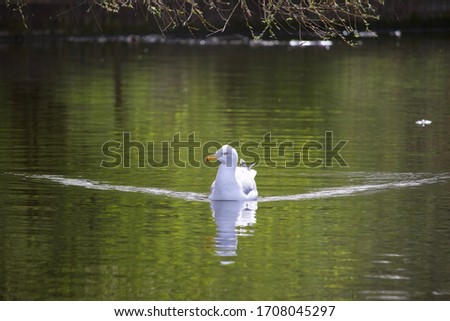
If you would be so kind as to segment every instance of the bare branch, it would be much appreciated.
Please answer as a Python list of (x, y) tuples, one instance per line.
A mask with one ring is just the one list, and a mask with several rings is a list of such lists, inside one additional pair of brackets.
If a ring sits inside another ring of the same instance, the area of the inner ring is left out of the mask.
[[(139, 8), (153, 17), (162, 33), (174, 28), (181, 27), (193, 31), (202, 29), (212, 33), (223, 32), (236, 21), (244, 22), (251, 35), (256, 38), (267, 36), (275, 37), (280, 31), (297, 33), (301, 37), (302, 32), (306, 31), (323, 39), (338, 37), (345, 39), (343, 32), (357, 34), (357, 27), (369, 28), (369, 21), (378, 18), (376, 14), (376, 4), (383, 4), (385, 0), (184, 0), (85, 0), (91, 6), (97, 6), (111, 13), (116, 13), (125, 8)], [(7, 1), (9, 5), (14, 2), (14, 6), (21, 14), (25, 23), (23, 8), (27, 0)]]

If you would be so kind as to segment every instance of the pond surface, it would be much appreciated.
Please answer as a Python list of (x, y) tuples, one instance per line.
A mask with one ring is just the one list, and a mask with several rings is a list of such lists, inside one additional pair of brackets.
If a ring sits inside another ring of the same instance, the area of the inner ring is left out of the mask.
[[(272, 46), (127, 43), (123, 42), (65, 41), (0, 46), (0, 298), (4, 300), (450, 300), (450, 50), (447, 35), (408, 35), (366, 40), (356, 49), (337, 42), (326, 46)], [(204, 157), (224, 143), (232, 143), (245, 160), (256, 163), (259, 202), (208, 202), (207, 195), (218, 168), (203, 162)], [(423, 119), (433, 122), (424, 126), (414, 123)]]

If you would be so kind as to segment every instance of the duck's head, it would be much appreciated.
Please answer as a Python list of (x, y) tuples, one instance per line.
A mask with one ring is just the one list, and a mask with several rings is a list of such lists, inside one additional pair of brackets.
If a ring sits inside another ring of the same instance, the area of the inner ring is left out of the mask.
[(238, 159), (238, 155), (235, 149), (232, 147), (228, 145), (223, 145), (214, 155), (210, 155), (206, 157), (207, 162), (208, 161), (214, 161), (216, 160), (220, 162), (227, 167), (234, 167), (237, 165)]

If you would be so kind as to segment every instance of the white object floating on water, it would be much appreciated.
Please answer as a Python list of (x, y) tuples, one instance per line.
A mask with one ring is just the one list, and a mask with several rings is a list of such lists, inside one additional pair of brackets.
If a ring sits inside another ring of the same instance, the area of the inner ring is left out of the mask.
[(328, 40), (296, 40), (294, 39), (289, 41), (289, 46), (292, 47), (306, 47), (315, 46), (324, 47), (328, 49), (333, 43), (332, 41)]
[(245, 162), (241, 162), (241, 166), (238, 168), (238, 155), (235, 149), (228, 145), (224, 145), (215, 154), (206, 157), (207, 161), (217, 160), (221, 163), (218, 170), (215, 181), (212, 183), (209, 198), (211, 200), (230, 200), (235, 201), (252, 200), (256, 200), (258, 195), (255, 179), (256, 171), (247, 166)]
[(352, 31), (346, 31), (346, 30), (342, 33), (345, 37), (353, 35), (356, 38), (377, 38), (378, 36), (378, 34), (376, 32), (372, 31), (360, 31), (356, 30)]
[(402, 34), (401, 30), (393, 30), (395, 31), (390, 31), (389, 34), (391, 36), (399, 38), (403, 35)]
[(433, 122), (430, 120), (423, 119), (421, 120), (417, 120), (415, 123), (420, 126), (425, 127), (427, 125), (429, 125)]
[(368, 38), (377, 38), (378, 36), (378, 34), (376, 32), (372, 31), (354, 31), (355, 37)]

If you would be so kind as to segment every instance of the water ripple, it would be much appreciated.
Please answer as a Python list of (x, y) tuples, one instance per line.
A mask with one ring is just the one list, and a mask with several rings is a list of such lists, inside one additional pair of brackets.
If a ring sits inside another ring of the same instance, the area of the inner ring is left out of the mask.
[[(393, 173), (391, 177), (395, 181), (384, 183), (377, 183), (345, 186), (321, 189), (312, 192), (306, 193), (287, 195), (259, 197), (258, 202), (291, 201), (318, 199), (349, 196), (367, 193), (378, 192), (393, 189), (416, 187), (424, 185), (434, 184), (447, 181), (450, 177), (449, 173), (438, 174), (430, 176), (430, 174), (415, 174), (413, 179), (409, 173), (402, 175), (400, 173)], [(47, 180), (56, 183), (68, 186), (75, 186), (98, 190), (109, 190), (127, 192), (143, 193), (164, 196), (192, 201), (197, 201), (204, 202), (208, 201), (208, 195), (202, 193), (174, 191), (166, 189), (147, 187), (141, 187), (122, 185), (115, 185), (82, 178), (69, 178), (57, 175), (31, 175), (16, 173), (4, 173), (24, 177), (30, 179)]]
[(260, 202), (281, 201), (288, 201), (303, 200), (318, 199), (347, 196), (366, 193), (382, 191), (392, 189), (415, 187), (443, 182), (450, 178), (450, 174), (447, 173), (439, 174), (429, 177), (424, 178), (406, 179), (402, 179), (398, 172), (393, 174), (394, 179), (400, 179), (402, 180), (385, 183), (356, 185), (322, 189), (312, 192), (299, 194), (279, 196), (263, 197), (258, 199)]
[(146, 187), (141, 187), (122, 185), (115, 185), (84, 179), (67, 178), (62, 176), (54, 175), (33, 175), (15, 174), (26, 178), (35, 179), (46, 180), (63, 185), (83, 187), (89, 189), (102, 190), (117, 191), (128, 192), (143, 193), (155, 195), (165, 196), (182, 199), (190, 201), (208, 201), (208, 196), (204, 194), (192, 192), (179, 192), (166, 189)]

